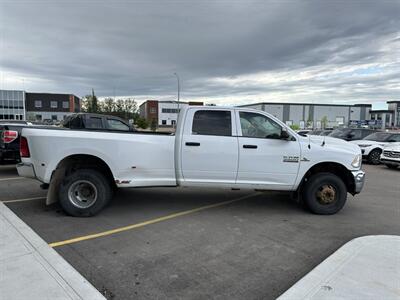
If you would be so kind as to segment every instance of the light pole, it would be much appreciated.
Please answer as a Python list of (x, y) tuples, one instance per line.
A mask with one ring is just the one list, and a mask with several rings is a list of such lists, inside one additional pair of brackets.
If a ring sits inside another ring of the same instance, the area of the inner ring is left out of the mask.
[[(177, 86), (178, 90), (177, 97), (177, 119), (178, 121), (180, 106), (180, 79), (177, 73), (175, 71), (174, 75), (176, 76), (177, 80)], [(176, 122), (177, 124), (177, 121)]]
[(180, 79), (177, 73), (174, 73), (175, 77), (176, 75), (177, 81), (178, 92), (177, 95), (178, 105), (178, 109), (179, 111), (180, 99)]

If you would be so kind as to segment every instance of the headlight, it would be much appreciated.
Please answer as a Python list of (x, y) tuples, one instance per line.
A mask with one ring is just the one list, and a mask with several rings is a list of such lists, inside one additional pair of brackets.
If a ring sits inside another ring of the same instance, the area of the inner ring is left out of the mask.
[(363, 155), (360, 154), (356, 155), (351, 164), (351, 166), (355, 168), (359, 168), (361, 165), (362, 160), (362, 156)]
[(363, 148), (371, 146), (370, 144), (359, 144), (359, 147)]

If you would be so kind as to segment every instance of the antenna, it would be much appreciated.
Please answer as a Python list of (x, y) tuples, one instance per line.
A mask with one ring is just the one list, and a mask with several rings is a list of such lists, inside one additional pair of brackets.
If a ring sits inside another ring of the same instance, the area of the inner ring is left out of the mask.
[(326, 145), (325, 144), (325, 140), (326, 136), (324, 135), (323, 141), (321, 145), (322, 146)]
[(307, 133), (308, 139), (308, 149), (312, 148), (311, 147), (310, 143), (311, 143), (310, 139), (310, 135), (308, 134)]

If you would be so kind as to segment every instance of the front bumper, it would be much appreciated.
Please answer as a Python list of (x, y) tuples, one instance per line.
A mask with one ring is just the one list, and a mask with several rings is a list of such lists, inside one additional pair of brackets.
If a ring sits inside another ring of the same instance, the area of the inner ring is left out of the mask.
[(32, 178), (36, 178), (36, 176), (33, 165), (29, 163), (18, 163), (16, 166), (19, 176), (23, 177)]
[(400, 161), (398, 160), (389, 159), (381, 156), (381, 157), (380, 161), (384, 164), (388, 164), (395, 165), (399, 166), (400, 165)]
[(365, 172), (361, 170), (357, 170), (359, 171), (353, 171), (351, 172), (354, 178), (354, 194), (356, 194), (360, 193), (364, 185), (365, 179)]

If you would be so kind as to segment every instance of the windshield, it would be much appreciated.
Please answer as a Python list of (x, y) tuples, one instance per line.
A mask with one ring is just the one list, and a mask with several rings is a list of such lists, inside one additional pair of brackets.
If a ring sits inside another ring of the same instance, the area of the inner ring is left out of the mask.
[(329, 134), (329, 136), (334, 137), (344, 137), (348, 135), (351, 131), (353, 129), (349, 129), (350, 128), (346, 129), (336, 129), (332, 131), (333, 132)]
[(365, 137), (364, 140), (368, 140), (382, 142), (386, 141), (391, 135), (391, 133), (379, 132), (375, 132), (377, 133), (373, 133)]

